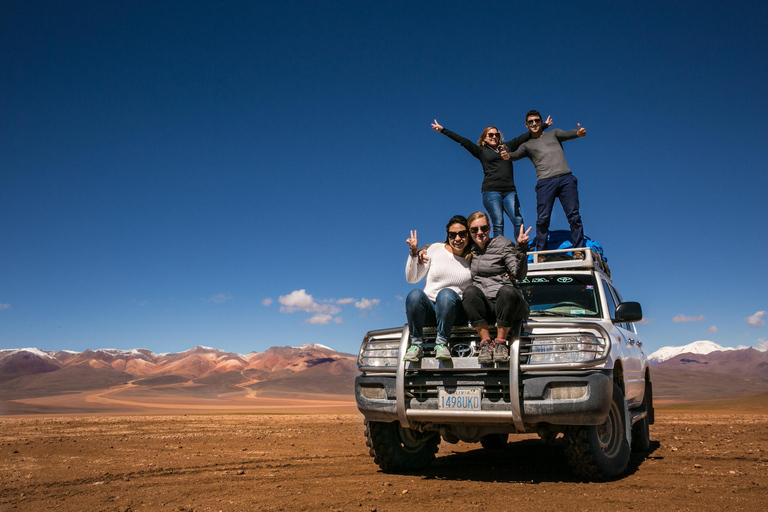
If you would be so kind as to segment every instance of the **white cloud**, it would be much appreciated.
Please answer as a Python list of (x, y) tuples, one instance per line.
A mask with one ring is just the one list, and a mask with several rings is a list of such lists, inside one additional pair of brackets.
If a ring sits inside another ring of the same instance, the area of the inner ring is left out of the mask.
[(718, 332), (718, 328), (714, 325), (710, 327), (704, 332), (709, 333), (713, 333)]
[(768, 339), (764, 338), (760, 338), (755, 348), (760, 351), (768, 351)]
[(307, 294), (305, 289), (296, 290), (287, 295), (280, 296), (278, 300), (281, 305), (280, 311), (286, 313), (292, 313), (298, 311), (303, 311), (313, 313), (320, 313), (333, 315), (338, 313), (342, 310), (338, 306), (331, 304), (320, 304), (309, 294)]
[(218, 294), (213, 296), (208, 300), (211, 302), (218, 303), (222, 303), (227, 301), (232, 300), (232, 299), (231, 295), (225, 294)]
[(149, 303), (148, 299), (143, 301), (139, 302), (138, 306), (139, 305), (141, 307), (147, 306)]
[(8, 309), (12, 306), (10, 304), (2, 303), (0, 303), (0, 310), (3, 310)]
[(403, 296), (397, 295), (395, 296), (396, 300), (401, 301), (405, 300), (404, 299)]
[(637, 324), (646, 325), (654, 323), (655, 320), (652, 318), (648, 318), (644, 317), (643, 319), (638, 322), (636, 322)]
[(267, 298), (266, 298), (260, 303), (265, 306), (269, 306), (273, 303), (273, 299), (269, 297)]
[(375, 306), (379, 305), (380, 301), (379, 299), (369, 299), (363, 298), (359, 301), (355, 302), (355, 307), (362, 311), (366, 310), (371, 309)]
[(745, 318), (745, 321), (753, 328), (757, 328), (766, 324), (764, 317), (766, 315), (766, 311), (757, 311), (756, 313)]
[(673, 319), (674, 322), (695, 322), (702, 321), (706, 318), (705, 317), (704, 315), (699, 315), (694, 317), (692, 316), (686, 316), (681, 314), (677, 314)]
[(306, 320), (305, 319), (305, 323), (316, 325), (327, 325), (333, 319), (332, 315), (326, 314), (322, 314), (318, 313)]
[(339, 314), (342, 310), (341, 306), (343, 306), (354, 303), (355, 307), (359, 309), (364, 316), (365, 311), (372, 309), (380, 303), (380, 299), (368, 299), (364, 298), (358, 301), (353, 298), (329, 299), (318, 299), (307, 293), (305, 289), (295, 290), (286, 295), (279, 296), (278, 301), (281, 305), (280, 312), (285, 313), (292, 313), (300, 311), (313, 314), (303, 322), (315, 325), (326, 325), (332, 323), (340, 324), (344, 322)]

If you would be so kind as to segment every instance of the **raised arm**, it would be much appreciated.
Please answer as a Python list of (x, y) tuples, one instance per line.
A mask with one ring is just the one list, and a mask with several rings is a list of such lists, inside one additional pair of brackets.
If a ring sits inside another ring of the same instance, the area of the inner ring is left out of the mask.
[(577, 129), (567, 131), (559, 130), (554, 130), (556, 138), (560, 141), (565, 141), (572, 140), (579, 137), (586, 137), (586, 129), (582, 127), (577, 122)]
[(461, 145), (475, 157), (479, 159), (480, 155), (480, 148), (476, 144), (469, 140), (445, 128), (435, 120), (431, 125), (433, 130), (440, 132)]
[(415, 229), (410, 231), (411, 236), (405, 241), (409, 246), (409, 256), (405, 268), (406, 280), (410, 283), (415, 283), (421, 280), (428, 273), (429, 267), (429, 261), (421, 262), (420, 260), (418, 247), (417, 232)]

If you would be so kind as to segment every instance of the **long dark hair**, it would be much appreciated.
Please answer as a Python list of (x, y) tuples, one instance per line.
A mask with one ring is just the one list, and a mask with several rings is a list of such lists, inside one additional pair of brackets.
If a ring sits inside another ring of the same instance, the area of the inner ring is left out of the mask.
[(461, 256), (468, 259), (471, 254), (471, 248), (473, 244), (472, 238), (469, 234), (469, 228), (467, 219), (461, 215), (454, 215), (449, 221), (446, 226), (446, 238), (445, 243), (448, 244), (450, 243), (447, 232), (448, 233), (451, 226), (455, 224), (459, 224), (463, 226), (467, 231), (467, 243)]

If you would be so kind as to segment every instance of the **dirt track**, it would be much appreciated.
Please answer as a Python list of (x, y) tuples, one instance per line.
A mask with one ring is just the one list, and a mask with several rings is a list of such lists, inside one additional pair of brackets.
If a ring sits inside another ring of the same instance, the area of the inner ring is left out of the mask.
[(558, 447), (547, 447), (534, 436), (516, 437), (502, 452), (486, 453), (477, 445), (442, 443), (436, 463), (428, 470), (412, 475), (385, 475), (374, 464), (364, 444), (362, 417), (356, 414), (334, 415), (199, 415), (0, 418), (0, 510), (215, 511), (249, 510), (408, 511), (433, 510), (612, 510), (764, 510), (768, 490), (768, 415), (659, 412), (652, 430), (652, 453), (632, 459), (630, 473), (618, 482), (586, 483), (573, 478)]

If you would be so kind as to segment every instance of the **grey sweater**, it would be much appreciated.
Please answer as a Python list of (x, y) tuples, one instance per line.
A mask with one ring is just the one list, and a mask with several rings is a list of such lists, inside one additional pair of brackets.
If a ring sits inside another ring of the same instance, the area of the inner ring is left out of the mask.
[(491, 239), (483, 250), (473, 245), (470, 268), (474, 285), (481, 289), (487, 298), (494, 300), (501, 286), (513, 284), (515, 282), (509, 279), (508, 274), (514, 277), (516, 281), (523, 280), (527, 274), (527, 244), (516, 244), (502, 235)]
[(555, 129), (549, 132), (545, 132), (540, 138), (532, 138), (523, 144), (515, 151), (509, 153), (512, 162), (527, 157), (534, 163), (537, 179), (544, 179), (556, 177), (571, 173), (566, 161), (562, 145), (563, 141), (571, 140), (578, 137), (577, 130), (564, 131), (560, 129)]

